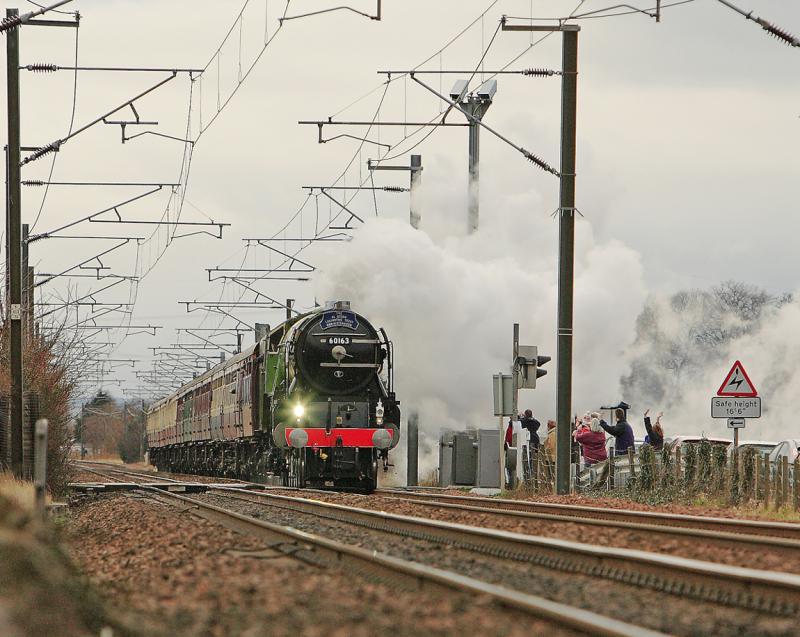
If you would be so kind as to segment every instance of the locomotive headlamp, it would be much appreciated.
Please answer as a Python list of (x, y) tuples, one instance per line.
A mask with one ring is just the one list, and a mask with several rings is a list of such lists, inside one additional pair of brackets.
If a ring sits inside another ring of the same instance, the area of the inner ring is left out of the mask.
[(305, 413), (305, 409), (303, 405), (302, 404), (298, 404), (293, 408), (293, 412), (296, 418), (302, 418)]
[(380, 398), (377, 404), (375, 413), (376, 415), (376, 425), (383, 425), (384, 408)]

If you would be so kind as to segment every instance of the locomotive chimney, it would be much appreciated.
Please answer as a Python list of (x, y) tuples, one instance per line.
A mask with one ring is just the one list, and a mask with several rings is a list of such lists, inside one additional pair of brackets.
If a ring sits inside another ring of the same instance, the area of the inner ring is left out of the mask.
[(259, 342), (265, 338), (269, 332), (270, 328), (269, 324), (261, 323), (255, 323), (255, 341)]

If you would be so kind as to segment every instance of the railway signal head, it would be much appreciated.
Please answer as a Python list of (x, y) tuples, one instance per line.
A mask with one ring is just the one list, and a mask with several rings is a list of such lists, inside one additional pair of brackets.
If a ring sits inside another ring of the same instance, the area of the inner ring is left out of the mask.
[(551, 357), (538, 355), (538, 346), (519, 346), (517, 359), (514, 363), (514, 371), (517, 376), (517, 387), (521, 389), (535, 389), (537, 379), (547, 374), (547, 370), (540, 368), (552, 359)]
[(536, 379), (540, 378), (548, 373), (546, 369), (542, 369), (543, 366), (551, 360), (551, 356), (542, 356), (536, 355), (534, 362), (533, 387), (535, 388), (536, 383)]

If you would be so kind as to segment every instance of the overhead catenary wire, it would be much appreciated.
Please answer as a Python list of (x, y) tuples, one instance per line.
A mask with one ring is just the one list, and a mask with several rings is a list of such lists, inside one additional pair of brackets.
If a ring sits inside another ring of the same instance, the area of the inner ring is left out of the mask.
[(547, 16), (506, 16), (508, 20), (533, 21), (556, 21), (562, 23), (572, 20), (579, 20), (600, 19), (618, 17), (627, 15), (642, 14), (646, 15), (655, 19), (657, 16), (656, 10), (661, 9), (670, 8), (695, 2), (695, 0), (678, 0), (676, 1), (653, 6), (644, 9), (628, 4), (617, 4), (579, 14), (575, 11), (568, 15), (559, 17)]
[[(34, 230), (43, 212), (49, 191), (50, 182), (53, 176), (55, 167), (59, 153), (54, 153), (52, 159), (47, 180), (47, 184), (40, 203), (39, 209), (30, 229)], [(74, 125), (76, 112), (77, 98), (77, 83), (78, 79), (77, 70), (74, 73), (73, 84), (71, 112), (67, 136), (71, 135)], [(76, 27), (75, 32), (75, 52), (74, 54), (75, 66), (77, 69), (79, 54), (79, 33), (80, 29)]]

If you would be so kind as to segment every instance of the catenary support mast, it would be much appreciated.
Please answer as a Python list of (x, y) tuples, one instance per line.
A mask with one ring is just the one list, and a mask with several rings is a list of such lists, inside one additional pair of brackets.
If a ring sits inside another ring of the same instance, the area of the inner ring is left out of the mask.
[[(21, 195), (20, 172), (20, 102), (19, 79), (19, 27), (6, 32), (7, 50), (7, 99), (8, 133), (7, 168), (8, 271), (9, 281), (7, 307), (10, 328), (9, 332), (11, 385), (10, 408), (10, 464), (13, 474), (21, 478), (23, 469), (22, 435), (23, 415), (23, 389), (21, 277)], [(6, 9), (7, 18), (14, 18), (19, 14), (18, 9)]]
[(560, 494), (570, 493), (572, 367), (573, 349), (574, 247), (576, 145), (578, 34), (580, 27), (575, 25), (563, 25), (562, 102), (559, 231), (558, 319), (557, 335), (557, 384), (556, 413), (557, 427), (556, 492)]

